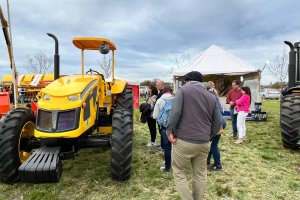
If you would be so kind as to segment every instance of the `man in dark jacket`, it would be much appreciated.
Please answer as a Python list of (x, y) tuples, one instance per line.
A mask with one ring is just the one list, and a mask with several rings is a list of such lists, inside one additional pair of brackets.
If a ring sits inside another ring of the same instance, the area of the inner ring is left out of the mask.
[[(202, 83), (202, 74), (195, 71), (193, 71), (185, 75), (186, 84), (177, 90), (172, 109), (170, 114), (169, 123), (167, 127), (168, 140), (173, 144), (172, 159), (172, 166), (174, 179), (177, 191), (182, 199), (187, 200), (199, 200), (203, 198), (207, 176), (207, 169), (206, 162), (210, 146), (210, 141), (217, 133), (220, 129), (221, 125), (221, 115), (220, 109), (217, 104), (217, 99), (208, 92)], [(189, 168), (192, 164), (193, 176), (192, 192), (190, 191), (187, 179), (186, 172)]]

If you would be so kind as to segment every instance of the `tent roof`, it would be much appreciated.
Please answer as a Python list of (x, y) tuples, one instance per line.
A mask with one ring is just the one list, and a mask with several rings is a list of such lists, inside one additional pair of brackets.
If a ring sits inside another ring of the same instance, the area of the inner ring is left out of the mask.
[(175, 76), (183, 76), (191, 71), (198, 71), (205, 75), (215, 74), (234, 75), (242, 75), (259, 71), (255, 67), (247, 63), (239, 58), (219, 47), (215, 45), (212, 45), (193, 60), (186, 65), (182, 68), (174, 71), (173, 74)]

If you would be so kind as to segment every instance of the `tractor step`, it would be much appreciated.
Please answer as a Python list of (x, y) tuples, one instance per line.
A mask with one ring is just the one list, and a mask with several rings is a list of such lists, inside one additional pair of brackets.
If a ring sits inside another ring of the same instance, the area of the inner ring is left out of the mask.
[(36, 150), (19, 168), (19, 172), (20, 178), (22, 182), (33, 183), (44, 183), (55, 182), (59, 181), (60, 178), (62, 174), (62, 166), (59, 155), (61, 150), (60, 147), (43, 147)]

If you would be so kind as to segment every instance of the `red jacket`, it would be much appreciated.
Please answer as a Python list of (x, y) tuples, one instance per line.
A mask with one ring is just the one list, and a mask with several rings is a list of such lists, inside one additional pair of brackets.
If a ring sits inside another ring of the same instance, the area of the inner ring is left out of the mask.
[[(237, 89), (239, 90), (230, 90), (228, 94), (227, 93), (226, 104), (228, 104), (231, 102), (234, 102), (235, 103), (242, 95), (241, 89)], [(233, 107), (235, 106), (231, 106), (231, 108)]]

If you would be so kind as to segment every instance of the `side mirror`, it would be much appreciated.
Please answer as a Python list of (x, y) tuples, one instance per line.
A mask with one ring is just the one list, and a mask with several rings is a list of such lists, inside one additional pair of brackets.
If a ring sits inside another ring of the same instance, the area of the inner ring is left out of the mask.
[(108, 54), (110, 50), (110, 48), (108, 44), (107, 45), (105, 41), (99, 46), (99, 50), (101, 54)]

